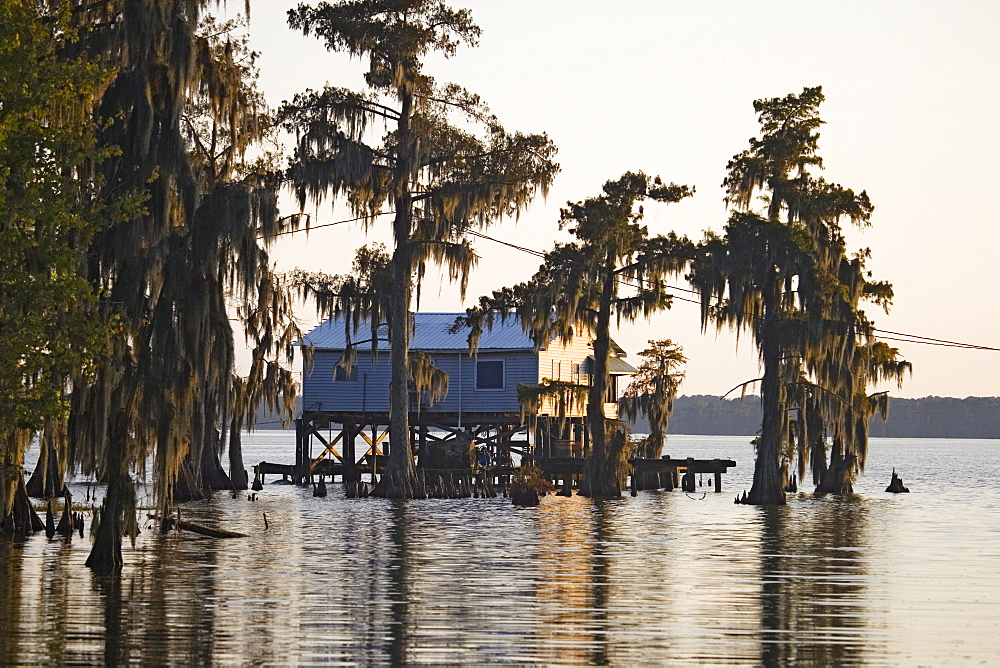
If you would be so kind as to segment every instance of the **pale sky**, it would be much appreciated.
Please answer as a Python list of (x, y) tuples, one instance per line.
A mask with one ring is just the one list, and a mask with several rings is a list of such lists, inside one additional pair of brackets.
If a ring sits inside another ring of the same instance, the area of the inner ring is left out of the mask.
[[(871, 247), (874, 276), (893, 282), (897, 296), (890, 315), (867, 308), (879, 329), (1000, 348), (1000, 312), (991, 287), (997, 276), (1000, 229), (994, 200), (1000, 165), (1000, 43), (994, 30), (1000, 23), (1000, 3), (867, 0), (863, 2), (703, 2), (560, 0), (455, 0), (453, 7), (469, 7), (483, 32), (478, 48), (462, 48), (454, 59), (429, 58), (425, 71), (442, 82), (453, 81), (481, 95), (508, 130), (548, 133), (558, 147), (562, 169), (546, 201), (539, 200), (517, 221), (504, 221), (486, 232), (493, 237), (545, 252), (568, 235), (557, 230), (559, 206), (599, 194), (604, 182), (636, 169), (697, 188), (696, 197), (674, 205), (646, 204), (646, 221), (652, 234), (673, 230), (699, 240), (706, 229), (721, 230), (727, 218), (721, 186), (727, 161), (758, 132), (752, 100), (801, 92), (803, 86), (824, 86), (820, 148), (827, 179), (869, 194), (876, 208), (871, 229), (847, 231), (852, 248)], [(635, 363), (648, 338), (680, 341), (690, 359), (682, 394), (720, 394), (760, 374), (751, 338), (712, 332), (701, 334), (697, 305), (677, 301), (673, 310), (622, 328), (613, 335)], [(260, 54), (261, 86), (272, 106), (305, 89), (332, 85), (360, 88), (360, 65), (287, 28), (285, 12), (297, 2), (270, 0), (252, 3), (251, 44)], [(915, 370), (897, 396), (1000, 396), (1000, 353), (893, 342)], [(527, 279), (539, 265), (536, 257), (485, 241), (477, 241), (480, 261), (463, 304), (456, 288), (433, 278), (425, 284), (421, 311), (461, 311), (483, 293)], [(370, 240), (389, 240), (385, 228), (368, 235), (352, 224), (287, 237), (274, 250), (280, 267), (347, 273), (355, 249)], [(314, 212), (316, 225), (349, 218), (344, 209), (325, 206)], [(292, 213), (296, 205), (285, 196), (281, 212)]]

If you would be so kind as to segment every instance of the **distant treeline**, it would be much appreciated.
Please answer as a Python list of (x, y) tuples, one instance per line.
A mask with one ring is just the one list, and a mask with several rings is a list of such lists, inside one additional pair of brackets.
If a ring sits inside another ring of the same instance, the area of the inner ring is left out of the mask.
[[(891, 398), (889, 416), (885, 423), (878, 416), (870, 421), (870, 435), (878, 437), (925, 438), (985, 438), (1000, 439), (1000, 397), (970, 397), (963, 399), (943, 397), (925, 397), (918, 399)], [(760, 401), (758, 396), (748, 395), (742, 399), (723, 399), (710, 395), (680, 396), (675, 402), (674, 411), (669, 423), (669, 433), (699, 435), (756, 435), (761, 423)], [(257, 429), (283, 429), (282, 425), (277, 415), (261, 410)], [(635, 433), (646, 433), (649, 425), (641, 418), (631, 427)], [(296, 416), (301, 412), (300, 400), (296, 401)]]
[[(883, 422), (879, 416), (870, 420), (870, 435), (878, 437), (935, 438), (1000, 438), (1000, 397), (970, 397), (963, 399), (943, 397), (926, 397), (918, 399), (891, 398), (888, 421)], [(755, 435), (760, 425), (761, 417), (759, 397), (749, 395), (742, 399), (723, 399), (709, 395), (680, 396), (675, 402), (674, 411), (669, 423), (669, 432), (675, 434), (731, 435)], [(649, 429), (644, 420), (638, 420), (632, 430), (642, 434)]]

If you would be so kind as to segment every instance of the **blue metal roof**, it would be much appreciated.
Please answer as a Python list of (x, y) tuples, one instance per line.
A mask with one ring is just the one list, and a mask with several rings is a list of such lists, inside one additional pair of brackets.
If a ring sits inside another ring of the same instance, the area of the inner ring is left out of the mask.
[[(411, 349), (427, 351), (468, 351), (468, 328), (452, 334), (449, 330), (463, 313), (417, 313), (412, 315), (416, 331), (411, 335)], [(530, 337), (523, 332), (518, 318), (510, 316), (504, 324), (497, 320), (491, 330), (482, 332), (479, 344), (479, 351), (496, 350), (534, 350), (534, 344)], [(304, 336), (304, 345), (313, 345), (316, 349), (343, 350), (347, 343), (343, 321), (330, 318)], [(368, 323), (363, 323), (357, 333), (351, 333), (351, 340), (356, 343), (358, 350), (371, 350), (370, 331)], [(389, 350), (387, 327), (383, 325), (380, 329), (378, 350)]]

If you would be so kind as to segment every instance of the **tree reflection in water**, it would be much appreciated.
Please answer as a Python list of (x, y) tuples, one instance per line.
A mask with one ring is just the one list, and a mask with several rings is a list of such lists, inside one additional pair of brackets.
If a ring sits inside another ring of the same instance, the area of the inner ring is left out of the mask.
[(412, 662), (408, 660), (408, 630), (412, 622), (408, 613), (410, 594), (408, 585), (407, 560), (408, 549), (407, 532), (408, 514), (406, 501), (392, 499), (391, 504), (389, 531), (390, 548), (388, 556), (390, 585), (394, 594), (390, 605), (391, 617), (389, 624), (389, 653), (390, 663), (395, 666), (406, 665)]
[(871, 538), (867, 531), (868, 508), (861, 502), (848, 496), (841, 498), (831, 497), (802, 502), (796, 507), (770, 507), (761, 509), (761, 660), (764, 665), (784, 665), (802, 661), (817, 665), (857, 664), (865, 662), (868, 653), (878, 649), (878, 634), (867, 631), (870, 615), (866, 603), (870, 577), (866, 557)]
[[(0, 539), (0, 662), (36, 664), (211, 663), (485, 664), (503, 662), (531, 664), (837, 664), (906, 662), (900, 638), (906, 591), (885, 586), (901, 582), (894, 549), (875, 543), (891, 540), (902, 502), (797, 496), (787, 507), (770, 509), (733, 505), (728, 498), (643, 491), (638, 497), (609, 500), (546, 498), (538, 508), (514, 509), (504, 498), (412, 501), (316, 499), (306, 490), (287, 488), (252, 502), (227, 497), (185, 507), (186, 518), (247, 533), (246, 538), (229, 541), (145, 530), (119, 579), (96, 578), (83, 565), (90, 545), (34, 537), (24, 544)], [(267, 511), (271, 528), (264, 530), (260, 512)]]
[(0, 657), (14, 657), (20, 655), (19, 646), (23, 638), (19, 627), (23, 617), (21, 602), (22, 593), (21, 562), (19, 552), (23, 545), (20, 541), (16, 542), (8, 536), (0, 536)]

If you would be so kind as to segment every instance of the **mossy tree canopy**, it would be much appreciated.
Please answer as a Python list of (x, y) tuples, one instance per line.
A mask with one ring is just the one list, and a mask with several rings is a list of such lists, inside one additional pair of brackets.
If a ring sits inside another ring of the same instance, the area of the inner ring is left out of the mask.
[[(873, 280), (866, 264), (870, 254), (866, 249), (849, 256), (841, 223), (868, 226), (874, 209), (865, 191), (857, 192), (813, 174), (824, 165), (818, 153), (819, 106), (825, 100), (820, 86), (783, 97), (754, 101), (762, 133), (728, 163), (728, 173), (723, 183), (731, 213), (723, 235), (708, 233), (692, 266), (690, 281), (701, 292), (702, 324), (751, 332), (764, 368), (762, 383), (763, 422), (750, 504), (783, 504), (781, 470), (794, 454), (794, 440), (800, 444), (800, 466), (805, 467), (807, 444), (821, 448), (827, 433), (838, 443), (846, 442), (862, 464), (867, 441), (866, 421), (869, 411), (858, 403), (866, 385), (875, 379), (862, 361), (874, 343), (873, 326), (861, 306), (868, 301), (887, 310), (892, 298), (891, 284)], [(758, 195), (764, 210), (754, 209)]]

